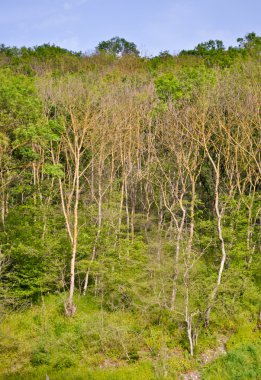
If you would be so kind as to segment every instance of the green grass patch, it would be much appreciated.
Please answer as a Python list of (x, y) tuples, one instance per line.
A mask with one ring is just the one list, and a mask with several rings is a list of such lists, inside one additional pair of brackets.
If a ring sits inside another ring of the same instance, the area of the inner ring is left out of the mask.
[(212, 363), (207, 366), (203, 372), (202, 377), (203, 380), (254, 380), (261, 379), (261, 350), (260, 345), (246, 344), (231, 351), (226, 355), (219, 358)]
[(71, 380), (138, 380), (151, 380), (155, 379), (155, 377), (152, 366), (150, 363), (143, 362), (136, 365), (125, 366), (120, 368), (102, 369), (94, 369), (78, 368), (62, 369), (54, 371), (42, 368), (36, 369), (32, 371), (25, 372), (21, 374), (6, 375), (0, 378), (6, 380), (40, 380), (45, 379), (47, 372), (51, 380), (58, 380), (62, 379)]

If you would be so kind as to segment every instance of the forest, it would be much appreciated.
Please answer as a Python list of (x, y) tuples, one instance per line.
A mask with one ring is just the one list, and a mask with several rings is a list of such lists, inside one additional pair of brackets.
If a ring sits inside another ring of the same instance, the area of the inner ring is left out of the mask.
[(142, 57), (135, 44), (119, 37), (100, 42), (92, 54), (70, 51), (51, 44), (18, 48), (0, 44), (0, 379), (23, 379), (128, 380), (179, 379), (240, 380), (261, 379), (261, 363), (260, 334), (261, 327), (260, 192), (260, 91), (260, 64), (261, 38), (253, 32), (237, 40), (237, 45), (225, 48), (223, 42), (218, 40), (199, 43), (194, 50), (184, 50), (175, 56), (164, 50), (154, 57)]

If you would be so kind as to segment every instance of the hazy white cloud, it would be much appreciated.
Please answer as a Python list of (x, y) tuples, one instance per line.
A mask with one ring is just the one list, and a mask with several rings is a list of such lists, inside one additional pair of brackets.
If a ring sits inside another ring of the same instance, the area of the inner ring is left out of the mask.
[(67, 1), (63, 3), (63, 9), (67, 11), (71, 10), (75, 7), (78, 7), (87, 3), (89, 1), (87, 0), (70, 0), (72, 1)]
[(60, 40), (54, 41), (56, 45), (63, 47), (64, 47), (69, 50), (76, 51), (80, 51), (81, 49), (81, 45), (79, 40), (78, 37), (74, 36), (70, 36), (66, 38)]
[(87, 3), (91, 0), (77, 0), (77, 4), (80, 5), (82, 5)]
[(67, 15), (58, 12), (51, 15), (47, 18), (47, 17), (38, 22), (31, 25), (30, 29), (32, 30), (36, 30), (40, 31), (47, 30), (45, 31), (52, 30), (54, 33), (56, 29), (66, 25), (67, 29), (70, 25), (75, 19), (76, 18), (72, 15)]
[(72, 8), (72, 4), (68, 2), (65, 2), (63, 5), (64, 10), (71, 10)]

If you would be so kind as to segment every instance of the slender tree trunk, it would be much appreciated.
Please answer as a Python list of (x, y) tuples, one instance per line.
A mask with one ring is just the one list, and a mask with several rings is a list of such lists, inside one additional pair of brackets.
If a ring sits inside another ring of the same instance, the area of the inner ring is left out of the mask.
[(222, 221), (223, 211), (224, 213), (223, 207), (220, 211), (219, 187), (220, 179), (220, 157), (216, 166), (211, 158), (213, 167), (214, 166), (216, 179), (215, 188), (215, 211), (217, 218), (217, 223), (218, 237), (220, 242), (221, 250), (222, 255), (221, 258), (218, 274), (217, 282), (210, 296), (207, 310), (206, 314), (205, 325), (207, 326), (209, 325), (211, 309), (216, 298), (217, 293), (220, 286), (223, 272), (225, 263), (227, 256), (223, 235)]
[(191, 258), (192, 246), (194, 234), (194, 220), (195, 198), (195, 181), (193, 177), (192, 179), (192, 191), (191, 189), (192, 196), (190, 210), (190, 230), (188, 244), (187, 248), (186, 269), (184, 275), (184, 282), (186, 291), (185, 294), (185, 319), (187, 326), (187, 332), (190, 348), (190, 353), (192, 357), (194, 354), (194, 347), (192, 329), (192, 317), (189, 312), (189, 290), (190, 286), (189, 282), (190, 280)]
[[(116, 235), (115, 240), (114, 247), (116, 247), (117, 246), (121, 231), (122, 221), (122, 214), (124, 199), (124, 182), (122, 178), (121, 193), (120, 204), (119, 209), (118, 226)], [(119, 252), (119, 259), (120, 257), (120, 250)]]
[(175, 221), (177, 229), (176, 250), (175, 251), (175, 267), (172, 285), (171, 307), (171, 310), (174, 310), (176, 297), (177, 291), (177, 281), (179, 274), (179, 266), (180, 246), (185, 220), (186, 214), (186, 210), (183, 205), (182, 202), (182, 196), (180, 200), (180, 205), (182, 212), (182, 218), (180, 224), (178, 222), (176, 218), (175, 217)]
[(75, 287), (75, 263), (77, 250), (78, 236), (78, 218), (79, 196), (79, 180), (80, 172), (79, 174), (80, 155), (79, 148), (78, 148), (75, 155), (75, 191), (74, 214), (73, 224), (72, 247), (72, 251), (70, 267), (70, 283), (69, 296), (65, 304), (65, 312), (67, 316), (73, 316), (76, 311), (76, 307), (73, 302), (74, 293)]
[(1, 196), (1, 219), (3, 227), (5, 226), (5, 220), (6, 210), (6, 206), (5, 193), (3, 189)]
[(97, 246), (99, 239), (101, 231), (102, 221), (102, 196), (101, 183), (101, 179), (100, 177), (99, 184), (99, 189), (98, 208), (98, 227), (94, 243), (91, 256), (91, 261), (87, 269), (85, 277), (83, 291), (83, 295), (85, 295), (87, 291), (89, 280), (89, 276), (92, 264), (95, 259), (96, 255)]

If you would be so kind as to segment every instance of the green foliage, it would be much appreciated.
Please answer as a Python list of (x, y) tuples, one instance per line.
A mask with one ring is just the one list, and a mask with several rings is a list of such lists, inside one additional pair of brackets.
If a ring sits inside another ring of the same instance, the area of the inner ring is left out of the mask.
[(156, 89), (159, 99), (166, 102), (166, 101), (171, 100), (177, 100), (181, 99), (184, 95), (184, 92), (182, 87), (182, 83), (171, 73), (167, 74), (163, 74), (157, 78), (156, 77), (155, 83)]
[[(175, 379), (202, 367), (202, 357), (207, 351), (218, 352), (219, 337), (229, 338), (225, 344), (229, 354), (209, 364), (203, 372), (204, 378), (257, 378), (259, 362), (260, 258), (258, 253), (260, 225), (260, 197), (258, 184), (260, 79), (259, 64), (260, 37), (252, 33), (239, 40), (239, 46), (226, 49), (219, 40), (198, 44), (194, 50), (174, 56), (166, 51), (151, 59), (140, 57), (136, 45), (118, 37), (99, 43), (96, 54), (85, 56), (48, 44), (32, 48), (11, 48), (0, 45), (0, 208), (0, 378), (12, 379), (49, 378), (130, 379)], [(75, 285), (74, 296), (76, 314), (71, 318), (64, 316), (64, 306), (71, 284)], [(194, 345), (194, 358), (190, 354), (190, 337)], [(206, 314), (211, 307), (211, 318), (207, 327)], [(83, 295), (87, 272), (88, 280), (87, 294)], [(75, 257), (75, 279), (71, 276)]]
[(46, 163), (43, 168), (43, 173), (46, 174), (50, 175), (54, 177), (62, 177), (64, 176), (64, 172), (62, 164), (52, 164)]
[[(78, 314), (72, 321), (65, 318), (60, 308), (63, 301), (63, 296), (43, 297), (40, 304), (22, 313), (14, 313), (10, 319), (1, 324), (0, 331), (1, 335), (6, 336), (4, 348), (0, 351), (1, 359), (0, 371), (12, 360), (19, 368), (19, 373), (15, 374), (14, 379), (23, 376), (36, 378), (46, 372), (54, 378), (64, 375), (74, 376), (83, 373), (89, 374), (95, 378), (99, 376), (120, 376), (132, 376), (132, 371), (136, 375), (139, 368), (144, 374), (144, 379), (148, 379), (145, 374), (153, 376), (151, 364), (143, 362), (133, 366), (132, 363), (137, 361), (137, 352), (143, 345), (138, 335), (133, 334), (132, 330), (137, 322), (130, 313), (107, 313), (101, 309), (96, 299), (90, 297), (77, 299)], [(122, 368), (117, 369), (120, 364), (124, 364)], [(76, 368), (81, 360), (80, 369)], [(11, 342), (7, 345), (7, 339)], [(91, 370), (90, 367), (98, 367)], [(68, 372), (66, 368), (72, 368)], [(16, 350), (13, 349), (15, 343)]]
[(139, 52), (135, 44), (135, 43), (127, 41), (123, 38), (117, 37), (117, 36), (105, 41), (101, 41), (98, 45), (96, 49), (99, 52), (103, 52), (114, 55), (118, 55), (122, 56), (127, 55), (131, 55), (138, 56)]
[(218, 359), (214, 362), (207, 366), (207, 367), (203, 372), (203, 379), (210, 380), (217, 380), (221, 379), (230, 380), (240, 380), (259, 379), (261, 375), (260, 369), (261, 367), (261, 360), (260, 362), (261, 353), (260, 346), (251, 344), (253, 345), (243, 345), (231, 351), (225, 356)]
[(40, 347), (37, 351), (33, 352), (31, 356), (31, 363), (33, 367), (34, 367), (51, 364), (50, 363), (50, 354), (46, 351), (44, 347)]
[(187, 55), (192, 56), (197, 56), (202, 58), (207, 66), (213, 66), (218, 65), (221, 67), (230, 67), (234, 62), (247, 56), (253, 54), (259, 54), (260, 50), (260, 42), (261, 38), (254, 33), (249, 33), (243, 38), (238, 38), (237, 41), (239, 43), (239, 47), (229, 47), (226, 51), (222, 41), (218, 40), (211, 40), (199, 44), (192, 50), (182, 50), (180, 53), (181, 56)]
[[(18, 305), (26, 300), (36, 300), (43, 294), (49, 291), (53, 291), (58, 289), (62, 286), (61, 282), (62, 272), (67, 259), (66, 252), (69, 248), (64, 235), (59, 233), (59, 237), (56, 235), (61, 221), (60, 215), (54, 215), (54, 219), (47, 222), (45, 227), (41, 224), (41, 219), (46, 210), (27, 204), (13, 210), (6, 221), (5, 232), (2, 236), (2, 251), (8, 259), (8, 263), (2, 276), (3, 287), (7, 290), (8, 297), (14, 299), (13, 303)], [(46, 232), (42, 229), (46, 227)]]
[(200, 90), (208, 85), (215, 85), (215, 74), (203, 66), (199, 67), (183, 68), (176, 76), (172, 73), (165, 73), (156, 78), (154, 82), (155, 84), (157, 94), (160, 100), (164, 102), (171, 100), (177, 102), (180, 100), (191, 100)]
[(0, 69), (0, 80), (1, 84), (0, 91), (0, 103), (1, 107), (0, 120), (0, 128), (5, 131), (8, 130), (9, 134), (17, 128), (25, 130), (27, 127), (32, 128), (33, 124), (39, 119), (41, 110), (39, 98), (37, 98), (33, 79), (24, 75), (16, 75), (9, 69)]
[(238, 38), (237, 41), (239, 43), (239, 47), (245, 49), (252, 51), (260, 52), (261, 44), (261, 37), (256, 35), (257, 34), (253, 32), (246, 34), (245, 38)]

